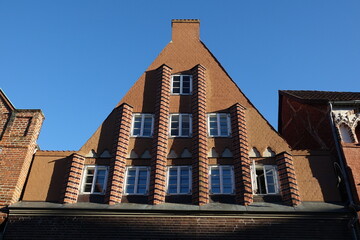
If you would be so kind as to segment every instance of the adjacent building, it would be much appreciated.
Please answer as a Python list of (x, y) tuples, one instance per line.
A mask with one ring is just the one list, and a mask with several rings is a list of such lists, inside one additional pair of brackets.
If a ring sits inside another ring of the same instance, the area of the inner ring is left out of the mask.
[[(290, 103), (301, 105), (290, 91), (280, 91), (279, 134), (264, 118), (231, 78), (199, 37), (200, 20), (172, 20), (172, 39), (84, 145), (78, 151), (36, 151), (36, 140), (44, 117), (39, 110), (16, 110), (6, 96), (1, 92), (1, 107), (0, 172), (3, 176), (0, 180), (3, 215), (3, 231), (6, 239), (74, 238), (101, 239), (193, 238), (260, 239), (318, 238), (327, 239), (350, 239), (356, 237), (356, 203), (350, 205), (346, 182), (356, 178), (356, 164), (359, 130), (356, 120), (343, 131), (343, 121), (330, 121), (330, 113), (356, 117), (359, 109), (339, 108), (340, 103), (328, 104), (318, 113), (297, 111)], [(349, 160), (343, 161), (337, 148), (333, 133), (338, 128), (342, 138), (352, 143), (340, 143), (339, 148)], [(338, 175), (347, 164), (352, 170), (353, 176)], [(353, 194), (357, 193), (357, 180), (351, 186)], [(307, 128), (311, 121), (324, 131), (319, 131), (313, 126)], [(318, 103), (314, 102), (307, 108), (312, 109)], [(24, 155), (17, 155), (20, 148)], [(15, 179), (13, 184), (7, 179)], [(320, 119), (328, 124), (321, 124)]]

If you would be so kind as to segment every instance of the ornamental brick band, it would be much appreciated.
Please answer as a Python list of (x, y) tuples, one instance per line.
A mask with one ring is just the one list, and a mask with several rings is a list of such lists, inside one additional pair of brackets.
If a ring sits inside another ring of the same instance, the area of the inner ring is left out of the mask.
[(193, 128), (192, 137), (193, 148), (192, 151), (192, 202), (198, 205), (203, 205), (209, 203), (209, 181), (208, 176), (209, 172), (208, 167), (208, 159), (207, 155), (208, 147), (207, 137), (206, 116), (206, 88), (205, 67), (198, 65), (192, 69), (193, 79), (192, 106), (192, 130)]
[(76, 203), (77, 202), (80, 190), (81, 178), (82, 174), (84, 170), (85, 157), (75, 153), (70, 156), (70, 160), (67, 172), (67, 175), (65, 179), (63, 198), (63, 203), (68, 204)]
[(124, 103), (116, 109), (118, 115), (115, 128), (114, 141), (112, 153), (113, 157), (111, 160), (110, 165), (107, 189), (105, 200), (109, 205), (113, 205), (121, 202), (124, 188), (126, 165), (126, 157), (128, 150), (132, 119), (133, 107), (125, 103)]
[(148, 200), (149, 204), (160, 204), (165, 202), (166, 190), (166, 167), (167, 163), (168, 141), (168, 134), (170, 110), (169, 111), (170, 96), (171, 68), (165, 65), (163, 65), (156, 70), (156, 79), (158, 82), (156, 97), (154, 117), (154, 130), (152, 147), (151, 152), (151, 168), (150, 177), (149, 196)]
[(253, 202), (253, 198), (251, 180), (250, 160), (248, 150), (248, 142), (244, 107), (243, 107), (238, 103), (230, 107), (231, 115), (232, 141), (232, 147), (234, 163), (235, 186), (236, 192), (236, 201), (238, 204), (247, 205), (251, 204)]
[(281, 153), (276, 156), (276, 161), (278, 169), (279, 178), (280, 184), (280, 189), (282, 197), (283, 202), (287, 204), (295, 206), (300, 204), (300, 197), (297, 183), (296, 178), (295, 170), (294, 169), (293, 160), (291, 155), (285, 152)]

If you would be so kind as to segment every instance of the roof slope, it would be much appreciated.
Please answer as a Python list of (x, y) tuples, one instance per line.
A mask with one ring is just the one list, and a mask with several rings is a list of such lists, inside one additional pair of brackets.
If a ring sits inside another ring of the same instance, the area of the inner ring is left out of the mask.
[(319, 101), (345, 101), (360, 100), (360, 92), (347, 92), (325, 91), (317, 91), (297, 90), (280, 90), (279, 94), (291, 96), (300, 99), (304, 100)]

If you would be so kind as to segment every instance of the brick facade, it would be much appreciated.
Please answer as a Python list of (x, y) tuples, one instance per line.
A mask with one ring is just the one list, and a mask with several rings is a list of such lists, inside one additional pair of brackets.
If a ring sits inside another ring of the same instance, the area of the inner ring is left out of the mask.
[(291, 155), (285, 152), (281, 153), (276, 156), (276, 161), (278, 169), (279, 178), (281, 195), (282, 195), (283, 202), (292, 205), (299, 205), (300, 203), (300, 197), (297, 183), (296, 179), (295, 168), (294, 170), (293, 160)]
[(192, 154), (192, 158), (193, 162), (192, 167), (192, 189), (193, 187), (192, 196), (192, 200), (194, 204), (203, 205), (209, 203), (209, 181), (208, 177), (209, 173), (207, 151), (208, 153), (207, 138), (207, 128), (206, 121), (207, 123), (206, 108), (206, 78), (205, 73), (206, 69), (202, 65), (198, 65), (192, 69), (193, 75), (193, 80), (192, 109), (192, 126), (193, 132), (192, 141), (193, 145)]
[(238, 204), (248, 205), (253, 202), (253, 198), (251, 180), (250, 165), (251, 165), (248, 151), (249, 151), (247, 136), (245, 114), (245, 110), (240, 104), (236, 104), (231, 107), (231, 122), (232, 132), (233, 146), (234, 172), (235, 178), (236, 200)]
[(22, 192), (28, 173), (33, 156), (37, 146), (36, 141), (37, 140), (44, 117), (40, 110), (18, 110), (5, 105), (4, 104), (5, 102), (3, 98), (1, 108), (1, 122), (2, 128), (0, 134), (0, 185), (0, 206), (5, 206), (14, 203), (18, 201)]
[(154, 130), (152, 148), (151, 171), (150, 175), (149, 198), (149, 204), (160, 204), (165, 202), (166, 188), (166, 164), (168, 151), (169, 119), (170, 114), (169, 109), (171, 73), (171, 68), (165, 65), (163, 65), (155, 71), (158, 73), (156, 78), (158, 86), (156, 94), (156, 98), (154, 116)]
[[(90, 212), (77, 216), (65, 211), (61, 217), (54, 212), (42, 216), (30, 215), (19, 215), (15, 214), (10, 217), (10, 223), (4, 237), (8, 239), (44, 239), (48, 238), (55, 239), (277, 239), (325, 239), (329, 240), (352, 239), (347, 227), (346, 215), (298, 215), (290, 218), (275, 214), (244, 216), (240, 215), (234, 216), (223, 214), (210, 215), (205, 214), (188, 216), (177, 216), (173, 214), (152, 214), (122, 215), (115, 212), (109, 215), (105, 212), (97, 212), (98, 216), (89, 216)], [(33, 232), (33, 229), (39, 229), (39, 225), (44, 231)]]
[(124, 189), (125, 176), (126, 164), (126, 158), (128, 151), (129, 142), (133, 109), (130, 105), (122, 104), (116, 110), (118, 115), (115, 128), (115, 135), (112, 154), (113, 158), (111, 159), (108, 180), (106, 197), (105, 202), (111, 205), (113, 205), (121, 202), (122, 197)]
[(63, 203), (68, 204), (76, 203), (77, 202), (80, 191), (82, 177), (84, 170), (85, 157), (81, 155), (75, 153), (70, 156), (67, 173), (67, 175), (65, 179), (64, 186)]

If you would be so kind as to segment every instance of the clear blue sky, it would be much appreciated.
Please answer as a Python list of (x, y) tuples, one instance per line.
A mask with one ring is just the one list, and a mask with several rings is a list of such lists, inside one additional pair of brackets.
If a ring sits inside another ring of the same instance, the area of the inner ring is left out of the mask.
[(46, 117), (38, 143), (43, 150), (77, 150), (83, 145), (129, 89), (171, 39), (171, 19), (184, 18), (196, 18), (201, 20), (201, 39), (213, 53), (240, 88), (270, 123), (277, 129), (278, 99), (278, 90), (360, 91), (360, 0), (247, 0), (160, 1), (80, 0), (0, 0), (0, 85), (17, 109), (31, 108), (42, 109)]

